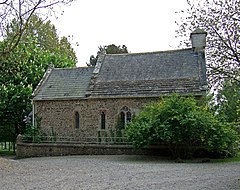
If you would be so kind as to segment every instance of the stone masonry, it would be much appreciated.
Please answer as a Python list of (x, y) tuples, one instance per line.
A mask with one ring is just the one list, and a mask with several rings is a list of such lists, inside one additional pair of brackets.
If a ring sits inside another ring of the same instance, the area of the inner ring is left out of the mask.
[[(110, 129), (116, 131), (116, 126), (120, 111), (122, 107), (126, 106), (130, 109), (132, 114), (136, 114), (140, 110), (148, 103), (156, 102), (160, 98), (127, 98), (117, 99), (111, 98), (113, 99), (89, 99), (61, 101), (57, 100), (53, 101), (35, 101), (35, 113), (37, 117), (41, 118), (41, 123), (40, 127), (43, 132), (47, 135), (51, 135), (53, 130), (58, 137), (77, 137), (80, 141), (86, 137), (97, 137), (97, 132), (100, 131), (109, 133)], [(100, 129), (101, 119), (100, 114), (103, 110), (106, 114), (106, 129), (104, 130)], [(80, 116), (80, 127), (75, 129), (75, 121), (74, 114), (77, 110)]]

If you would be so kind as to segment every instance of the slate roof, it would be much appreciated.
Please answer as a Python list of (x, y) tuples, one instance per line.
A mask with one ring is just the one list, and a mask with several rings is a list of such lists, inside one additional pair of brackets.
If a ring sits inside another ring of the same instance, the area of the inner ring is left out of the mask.
[(99, 57), (97, 64), (95, 68), (88, 67), (84, 68), (58, 69), (53, 68), (47, 71), (45, 75), (33, 95), (33, 100), (71, 99), (86, 98), (108, 98), (131, 97), (158, 97), (162, 95), (167, 95), (173, 92), (184, 94), (203, 95), (206, 91), (206, 80), (204, 70), (201, 65), (206, 63), (204, 56), (200, 56), (191, 49), (180, 49), (182, 50), (162, 51), (158, 52), (123, 54), (106, 54)]
[(90, 67), (79, 67), (75, 68), (63, 68), (65, 69), (53, 68), (51, 69), (46, 72), (45, 76), (35, 91), (33, 95), (33, 100), (44, 100), (61, 99), (84, 98), (87, 90), (89, 86), (89, 84), (94, 68)]
[(93, 98), (102, 97), (131, 97), (158, 96), (176, 92), (184, 94), (201, 94), (205, 92), (202, 88), (202, 83), (199, 74), (199, 68), (198, 59), (195, 53), (190, 49), (181, 49), (183, 50), (178, 50), (157, 52), (113, 55), (106, 54), (102, 59), (101, 67), (94, 81), (91, 85), (89, 96)]

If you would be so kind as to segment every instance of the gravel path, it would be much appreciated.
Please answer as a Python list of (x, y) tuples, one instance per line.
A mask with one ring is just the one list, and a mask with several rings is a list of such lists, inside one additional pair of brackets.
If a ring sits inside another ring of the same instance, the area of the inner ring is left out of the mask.
[(109, 189), (118, 190), (127, 189), (132, 190), (136, 189), (179, 190), (240, 190), (240, 163), (176, 163), (162, 160), (157, 157), (135, 156), (119, 156), (71, 156), (61, 157), (33, 158), (16, 160), (10, 159), (0, 158), (0, 190), (31, 190), (35, 189), (52, 190), (59, 190), (63, 189), (70, 190), (76, 189), (87, 190), (96, 190)]

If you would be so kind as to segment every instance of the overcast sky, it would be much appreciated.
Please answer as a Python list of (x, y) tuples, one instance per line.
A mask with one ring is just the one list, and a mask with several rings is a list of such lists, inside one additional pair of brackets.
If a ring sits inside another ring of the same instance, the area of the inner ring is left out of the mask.
[(116, 45), (126, 45), (130, 53), (156, 51), (174, 49), (179, 44), (179, 40), (175, 38), (176, 34), (175, 31), (177, 27), (175, 23), (179, 16), (175, 11), (185, 10), (187, 6), (186, 0), (116, 0), (78, 0), (68, 7), (63, 7), (64, 14), (56, 20), (52, 18), (52, 22), (56, 27), (60, 36), (73, 36), (72, 42), (78, 42), (79, 46), (74, 46), (75, 51), (78, 58), (78, 62), (77, 66), (86, 66), (86, 62), (89, 62), (89, 57), (96, 54), (98, 50), (98, 46), (103, 45), (115, 44)]

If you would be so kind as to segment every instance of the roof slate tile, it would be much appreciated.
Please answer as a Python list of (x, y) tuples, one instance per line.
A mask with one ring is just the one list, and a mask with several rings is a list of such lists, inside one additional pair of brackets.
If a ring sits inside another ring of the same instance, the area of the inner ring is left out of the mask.
[(169, 94), (173, 92), (177, 92), (183, 94), (196, 94), (200, 95), (206, 93), (202, 85), (207, 83), (202, 80), (200, 72), (201, 68), (198, 56), (196, 54), (192, 49), (183, 49), (179, 50), (128, 54), (118, 54), (112, 55), (110, 54), (102, 55), (98, 61), (97, 69), (90, 68), (52, 69), (52, 72), (47, 71), (47, 75), (41, 83), (33, 100), (58, 99), (85, 98), (106, 98), (129, 97), (153, 97)]
[(34, 98), (33, 97), (34, 100), (51, 99), (57, 99), (76, 98), (81, 98), (85, 97), (85, 94), (89, 86), (89, 84), (94, 68), (90, 67), (85, 67), (87, 68), (82, 67), (83, 68), (79, 67), (75, 68), (53, 69), (52, 70), (46, 80), (42, 82), (41, 88)]
[(190, 49), (182, 49), (178, 50), (144, 53), (126, 54), (116, 55), (105, 55), (101, 68), (94, 83), (93, 89), (91, 93), (91, 97), (111, 97), (134, 96), (159, 96), (166, 93), (170, 93), (176, 91), (180, 93), (202, 93), (201, 85), (200, 81), (198, 59), (195, 53)]

